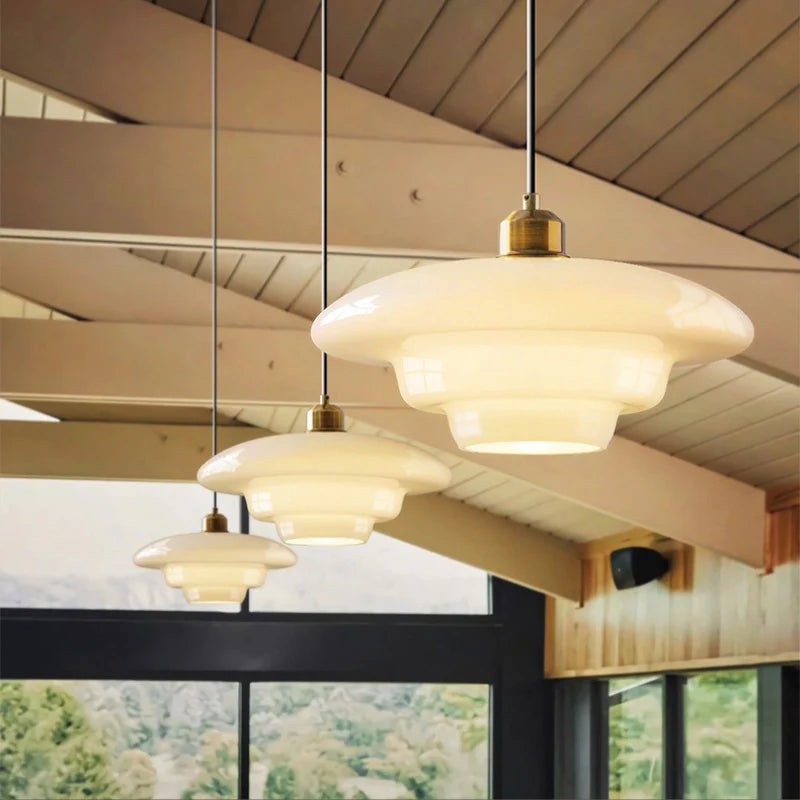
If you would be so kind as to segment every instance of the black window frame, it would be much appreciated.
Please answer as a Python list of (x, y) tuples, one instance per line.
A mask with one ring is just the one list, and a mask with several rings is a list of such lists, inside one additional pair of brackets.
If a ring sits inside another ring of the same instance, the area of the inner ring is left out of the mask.
[[(659, 682), (662, 688), (662, 799), (683, 800), (685, 793), (686, 748), (685, 739), (685, 688), (687, 677), (705, 671), (756, 669), (758, 685), (757, 706), (757, 797), (761, 800), (786, 800), (800, 798), (800, 663), (768, 663), (692, 670), (659, 674), (642, 672), (643, 677)], [(609, 680), (633, 675), (611, 675), (601, 678), (578, 678), (558, 681), (554, 689), (556, 736), (554, 797), (578, 800), (607, 800), (609, 794), (608, 741)]]
[[(553, 682), (544, 679), (545, 595), (491, 576), (489, 580), (490, 605), (488, 614), (408, 614), (253, 612), (245, 601), (239, 613), (0, 608), (0, 679), (28, 679), (222, 681), (239, 683), (239, 797), (249, 797), (249, 701), (252, 682), (381, 682), (489, 684), (490, 690), (490, 735), (489, 790), (492, 798), (548, 798), (553, 796)], [(240, 506), (241, 532), (249, 532), (249, 517), (243, 500)]]

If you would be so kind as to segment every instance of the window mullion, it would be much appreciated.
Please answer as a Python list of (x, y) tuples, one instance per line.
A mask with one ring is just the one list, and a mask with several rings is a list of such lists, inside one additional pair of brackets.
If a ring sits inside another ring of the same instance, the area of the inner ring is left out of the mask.
[(666, 674), (663, 678), (662, 700), (663, 704), (662, 769), (662, 797), (666, 800), (682, 800), (684, 795), (685, 754), (684, 689), (685, 679), (682, 675)]

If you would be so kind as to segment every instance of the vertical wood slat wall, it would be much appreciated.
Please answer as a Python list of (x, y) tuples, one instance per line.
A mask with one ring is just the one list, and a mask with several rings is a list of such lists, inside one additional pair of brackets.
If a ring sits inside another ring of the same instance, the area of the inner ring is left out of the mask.
[[(583, 601), (580, 605), (548, 597), (546, 632), (546, 673), (550, 678), (643, 672), (775, 662), (800, 661), (800, 491), (794, 488), (770, 493), (765, 540), (765, 570), (758, 571), (714, 553), (645, 534), (620, 544), (619, 537), (613, 537), (606, 549), (595, 546), (582, 561)], [(671, 569), (660, 581), (619, 592), (613, 583), (607, 554), (617, 546), (643, 544), (664, 551), (671, 561)]]

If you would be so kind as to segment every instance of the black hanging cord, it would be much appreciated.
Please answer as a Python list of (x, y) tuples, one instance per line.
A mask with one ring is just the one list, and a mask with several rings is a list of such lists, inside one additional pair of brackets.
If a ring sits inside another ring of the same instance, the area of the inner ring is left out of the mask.
[[(218, 450), (217, 421), (218, 391), (218, 311), (217, 307), (218, 291), (217, 287), (218, 269), (217, 190), (218, 189), (217, 150), (218, 117), (217, 110), (217, 0), (212, 0), (210, 5), (212, 37), (211, 62), (211, 163), (211, 198), (212, 206), (211, 227), (212, 245), (211, 254), (212, 258), (211, 273), (212, 299), (211, 307), (212, 349), (212, 419), (211, 424), (212, 444), (212, 456), (216, 455)], [(217, 513), (217, 492), (213, 491), (213, 512)]]
[(536, 174), (534, 144), (535, 134), (535, 104), (536, 100), (535, 77), (535, 0), (527, 0), (527, 138), (527, 185), (526, 190), (528, 194), (534, 194), (536, 190)]
[[(325, 310), (328, 304), (328, 190), (327, 174), (328, 154), (328, 108), (327, 85), (327, 43), (328, 33), (327, 0), (321, 0), (320, 7), (321, 69), (321, 310)], [(322, 350), (321, 357), (321, 394), (324, 399), (328, 394), (328, 369), (327, 354)]]

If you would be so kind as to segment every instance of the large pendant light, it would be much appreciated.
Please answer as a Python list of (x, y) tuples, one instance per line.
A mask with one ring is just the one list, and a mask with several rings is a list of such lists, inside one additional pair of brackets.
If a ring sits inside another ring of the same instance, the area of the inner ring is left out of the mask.
[[(297, 560), (295, 554), (286, 546), (264, 537), (229, 532), (226, 517), (217, 510), (217, 495), (214, 491), (211, 513), (204, 517), (201, 532), (171, 536), (149, 543), (135, 554), (134, 563), (140, 567), (161, 569), (169, 586), (182, 589), (187, 600), (192, 603), (242, 603), (248, 589), (262, 585), (268, 570), (293, 566)], [(217, 29), (216, 0), (211, 0), (212, 46), (212, 242), (211, 309), (212, 420), (211, 425), (212, 452), (217, 453), (217, 273), (218, 263), (217, 218)]]
[[(449, 484), (450, 472), (444, 465), (420, 449), (388, 439), (345, 432), (343, 410), (329, 402), (327, 356), (323, 350), (321, 361), (321, 401), (307, 413), (307, 433), (277, 435), (254, 440), (228, 449), (206, 462), (197, 473), (200, 484), (217, 491), (244, 495), (251, 515), (260, 520), (274, 522), (283, 541), (295, 545), (351, 545), (365, 543), (376, 523), (395, 518), (400, 512), (404, 495), (441, 490)], [(321, 0), (321, 11), (322, 234), (321, 255), (321, 300), (323, 310), (327, 305), (327, 1)]]
[(604, 449), (612, 438), (619, 415), (645, 410), (661, 402), (673, 363), (710, 361), (737, 355), (753, 341), (753, 326), (745, 314), (722, 297), (696, 283), (656, 270), (626, 263), (566, 256), (564, 223), (554, 214), (540, 208), (535, 188), (534, 0), (528, 0), (528, 184), (522, 207), (500, 224), (500, 256), (441, 263), (393, 274), (355, 289), (324, 310), (313, 323), (312, 336), (317, 346), (335, 356), (365, 363), (393, 365), (404, 400), (417, 409), (446, 414), (458, 447), (472, 452), (545, 454), (586, 453)]

